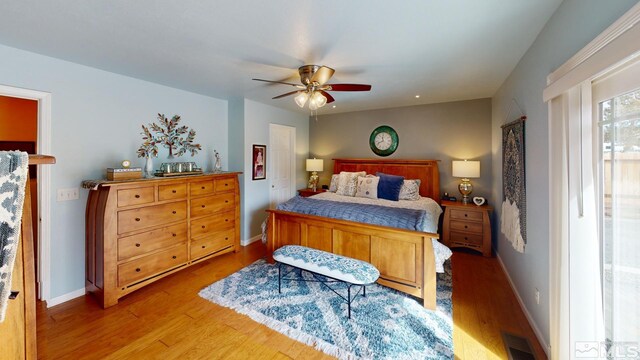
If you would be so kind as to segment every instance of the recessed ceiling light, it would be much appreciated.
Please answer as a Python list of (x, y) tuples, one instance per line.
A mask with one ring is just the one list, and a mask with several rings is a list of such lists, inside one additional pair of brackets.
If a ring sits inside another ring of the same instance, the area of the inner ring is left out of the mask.
[(415, 95), (415, 98), (420, 98), (420, 95)]

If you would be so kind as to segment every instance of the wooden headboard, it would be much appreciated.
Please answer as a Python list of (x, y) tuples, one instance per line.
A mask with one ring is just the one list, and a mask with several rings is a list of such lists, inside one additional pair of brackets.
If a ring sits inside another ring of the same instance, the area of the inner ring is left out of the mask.
[(369, 174), (374, 174), (377, 172), (382, 172), (388, 174), (404, 176), (407, 179), (421, 179), (420, 191), (420, 195), (424, 197), (429, 197), (440, 203), (439, 171), (438, 166), (438, 160), (409, 160), (387, 159), (334, 159), (334, 174), (338, 174), (342, 171), (347, 171), (351, 172), (358, 171), (365, 171)]

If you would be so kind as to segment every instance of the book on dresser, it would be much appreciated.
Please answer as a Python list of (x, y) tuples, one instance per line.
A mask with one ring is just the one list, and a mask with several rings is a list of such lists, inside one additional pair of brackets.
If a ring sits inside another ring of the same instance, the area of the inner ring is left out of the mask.
[(237, 252), (240, 248), (240, 201), (238, 173), (229, 172), (170, 178), (139, 179), (135, 181), (102, 181), (96, 190), (90, 190), (87, 203), (86, 220), (86, 291), (94, 294), (104, 308), (117, 304), (121, 297), (164, 277), (201, 261), (230, 252)]

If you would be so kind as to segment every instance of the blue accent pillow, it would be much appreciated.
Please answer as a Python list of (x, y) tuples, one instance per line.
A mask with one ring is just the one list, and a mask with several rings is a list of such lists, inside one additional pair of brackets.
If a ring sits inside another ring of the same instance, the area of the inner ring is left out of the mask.
[(391, 175), (378, 172), (376, 175), (380, 177), (378, 185), (378, 198), (380, 198), (395, 201), (399, 201), (399, 196), (404, 180), (404, 176)]

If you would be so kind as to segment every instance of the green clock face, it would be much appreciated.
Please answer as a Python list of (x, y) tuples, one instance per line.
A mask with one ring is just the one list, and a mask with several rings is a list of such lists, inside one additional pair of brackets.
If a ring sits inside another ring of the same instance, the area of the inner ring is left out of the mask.
[(380, 156), (388, 156), (394, 153), (398, 146), (399, 142), (399, 138), (397, 132), (392, 128), (386, 125), (384, 125), (377, 128), (371, 133), (369, 142), (371, 148), (374, 153)]

